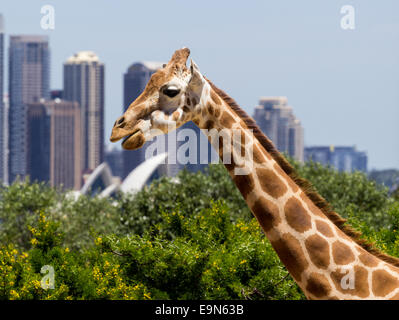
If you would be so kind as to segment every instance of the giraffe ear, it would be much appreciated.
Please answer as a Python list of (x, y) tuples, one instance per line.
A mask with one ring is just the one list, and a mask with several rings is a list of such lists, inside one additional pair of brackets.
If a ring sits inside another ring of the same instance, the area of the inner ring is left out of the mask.
[(201, 73), (198, 67), (195, 62), (191, 59), (190, 68), (191, 74), (191, 78), (189, 84), (191, 86), (197, 87), (202, 85), (204, 81), (204, 78)]

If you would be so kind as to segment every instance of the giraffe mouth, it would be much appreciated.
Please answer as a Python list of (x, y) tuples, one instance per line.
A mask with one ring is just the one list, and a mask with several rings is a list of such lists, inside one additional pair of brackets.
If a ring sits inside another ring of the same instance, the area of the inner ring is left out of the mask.
[(139, 148), (143, 146), (145, 142), (144, 135), (140, 129), (137, 129), (132, 133), (126, 136), (123, 140), (121, 144), (123, 149), (130, 150), (134, 150)]

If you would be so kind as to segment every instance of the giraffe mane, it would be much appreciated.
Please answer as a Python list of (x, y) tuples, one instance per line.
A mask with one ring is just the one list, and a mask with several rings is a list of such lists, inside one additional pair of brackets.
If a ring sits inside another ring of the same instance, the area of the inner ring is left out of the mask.
[(361, 232), (357, 231), (347, 224), (346, 225), (347, 220), (334, 211), (331, 206), (315, 189), (309, 181), (299, 176), (295, 169), (275, 147), (273, 143), (260, 129), (252, 118), (237, 104), (235, 100), (228, 95), (222, 90), (218, 88), (208, 79), (204, 77), (207, 80), (211, 87), (232, 110), (238, 116), (242, 119), (249, 129), (251, 129), (255, 137), (263, 147), (272, 157), (282, 169), (302, 190), (315, 206), (319, 208), (327, 218), (343, 232), (364, 249), (368, 252), (382, 260), (399, 268), (399, 258), (394, 257), (384, 253), (376, 248), (374, 244), (362, 238)]

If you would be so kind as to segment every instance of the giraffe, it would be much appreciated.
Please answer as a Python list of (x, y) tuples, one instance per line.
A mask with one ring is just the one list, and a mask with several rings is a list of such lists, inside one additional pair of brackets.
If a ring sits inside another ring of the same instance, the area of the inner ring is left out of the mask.
[[(137, 149), (157, 135), (166, 133), (192, 120), (198, 127), (206, 133), (210, 130), (233, 132), (239, 132), (238, 140), (242, 143), (237, 147), (237, 139), (226, 140), (231, 146), (226, 149), (223, 136), (213, 140), (208, 133), (208, 137), (223, 159), (227, 152), (232, 156), (230, 162), (225, 163), (226, 168), (283, 264), (308, 299), (399, 299), (399, 259), (384, 254), (360, 238), (360, 235), (345, 224), (345, 220), (332, 210), (323, 198), (315, 193), (308, 182), (297, 176), (293, 168), (275, 148), (273, 144), (260, 130), (252, 119), (230, 97), (202, 75), (198, 67), (192, 60), (189, 69), (186, 64), (191, 51), (187, 48), (183, 48), (174, 52), (171, 59), (164, 67), (153, 74), (143, 92), (129, 107), (124, 114), (115, 122), (110, 139), (113, 143), (123, 138), (122, 147), (126, 149)], [(251, 163), (236, 161), (248, 148), (252, 151)], [(246, 174), (237, 174), (236, 168), (247, 168)]]

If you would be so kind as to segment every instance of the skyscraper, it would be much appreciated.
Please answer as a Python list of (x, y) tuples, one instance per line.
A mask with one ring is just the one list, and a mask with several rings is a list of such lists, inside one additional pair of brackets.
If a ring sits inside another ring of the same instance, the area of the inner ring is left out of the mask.
[(118, 148), (113, 148), (105, 151), (105, 161), (109, 166), (112, 172), (112, 175), (121, 178), (123, 175), (123, 150), (117, 149)]
[(299, 161), (303, 161), (304, 157), (304, 139), (303, 128), (299, 120), (294, 116), (292, 108), (288, 106), (286, 97), (265, 97), (260, 99), (259, 104), (255, 109), (254, 118), (260, 128), (273, 142), (278, 150), (285, 153)]
[(4, 70), (4, 32), (3, 17), (0, 13), (0, 182), (7, 182), (5, 179), (5, 167), (6, 160), (5, 158), (6, 150), (5, 135), (4, 137), (5, 132), (4, 128), (5, 122), (5, 116), (3, 100)]
[[(152, 74), (162, 67), (162, 62), (138, 62), (132, 64), (124, 75), (124, 105), (123, 112), (125, 112), (129, 106), (141, 93), (144, 89)], [(145, 160), (145, 151), (147, 144), (138, 150), (124, 150), (123, 153), (123, 179), (135, 168), (142, 162)]]
[(42, 98), (49, 99), (50, 61), (50, 54), (48, 44), (48, 39), (46, 36), (24, 35), (10, 36), (9, 59), (9, 98), (10, 102), (9, 119), (9, 159), (8, 163), (9, 171), (9, 183), (13, 182), (18, 175), (24, 178), (26, 174), (27, 166), (26, 139), (26, 105)]
[(79, 103), (81, 112), (82, 152), (82, 169), (85, 171), (92, 171), (103, 162), (104, 156), (104, 64), (100, 62), (98, 57), (94, 52), (88, 51), (81, 51), (70, 57), (64, 65), (64, 84), (63, 99), (70, 101), (75, 101)]
[(356, 147), (352, 146), (330, 146), (323, 146), (305, 147), (305, 160), (308, 161), (318, 162), (324, 165), (330, 165), (340, 171), (348, 172), (359, 171), (367, 172), (367, 166), (368, 158), (366, 152), (356, 150)]
[(79, 106), (77, 102), (66, 101), (58, 99), (48, 101), (44, 101), (28, 104), (27, 109), (27, 173), (32, 181), (49, 181), (51, 186), (59, 186), (62, 184), (65, 189), (79, 189), (82, 181), (81, 159), (80, 155), (81, 149), (81, 137), (80, 133), (81, 127), (80, 119), (81, 115)]

